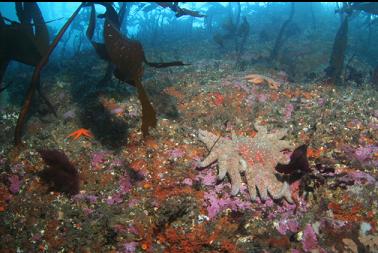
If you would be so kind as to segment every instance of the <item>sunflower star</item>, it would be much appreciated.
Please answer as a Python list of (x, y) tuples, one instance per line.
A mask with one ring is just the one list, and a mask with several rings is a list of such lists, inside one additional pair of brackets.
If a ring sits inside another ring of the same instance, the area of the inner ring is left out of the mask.
[(292, 201), (290, 189), (288, 183), (279, 179), (275, 169), (277, 163), (285, 164), (289, 162), (288, 157), (280, 151), (291, 148), (291, 144), (285, 140), (281, 140), (286, 134), (286, 129), (282, 129), (268, 134), (266, 127), (256, 124), (255, 127), (258, 132), (254, 138), (237, 136), (233, 133), (231, 139), (223, 137), (219, 137), (209, 132), (202, 130), (198, 130), (198, 138), (211, 150), (208, 156), (203, 161), (199, 163), (199, 167), (206, 167), (217, 160), (219, 169), (218, 180), (222, 180), (228, 172), (231, 180), (231, 194), (235, 195), (239, 192), (242, 181), (240, 173), (245, 171), (249, 193), (252, 200), (256, 200), (258, 192), (261, 200), (265, 201), (268, 197), (268, 193), (274, 199), (279, 199), (284, 198), (291, 203)]
[(235, 195), (239, 192), (242, 181), (240, 174), (240, 171), (244, 171), (246, 168), (246, 163), (237, 151), (237, 147), (235, 141), (223, 137), (219, 138), (215, 134), (202, 130), (198, 130), (198, 137), (211, 151), (207, 157), (201, 162), (199, 164), (200, 167), (206, 167), (213, 163), (213, 162), (218, 161), (219, 172), (218, 175), (218, 180), (222, 180), (225, 176), (227, 172), (230, 177), (232, 186), (231, 190), (231, 194)]

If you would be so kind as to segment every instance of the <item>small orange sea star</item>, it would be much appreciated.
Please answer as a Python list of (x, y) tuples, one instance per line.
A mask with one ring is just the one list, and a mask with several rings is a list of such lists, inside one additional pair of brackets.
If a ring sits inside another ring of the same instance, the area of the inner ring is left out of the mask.
[(93, 138), (94, 137), (92, 133), (91, 134), (90, 130), (89, 130), (82, 128), (78, 130), (73, 132), (66, 137), (66, 138), (73, 137), (74, 141), (75, 140), (81, 137), (82, 136), (90, 138)]

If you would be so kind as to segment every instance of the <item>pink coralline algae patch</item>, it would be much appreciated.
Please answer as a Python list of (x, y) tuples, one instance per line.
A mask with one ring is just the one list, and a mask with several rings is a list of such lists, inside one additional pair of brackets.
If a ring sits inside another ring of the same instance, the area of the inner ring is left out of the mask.
[(105, 202), (109, 205), (119, 204), (123, 202), (124, 198), (125, 195), (130, 192), (132, 186), (131, 185), (130, 179), (128, 175), (126, 174), (120, 178), (119, 183), (119, 191), (110, 196), (109, 195)]
[(246, 97), (245, 101), (248, 106), (252, 106), (255, 102), (256, 98), (254, 95), (250, 95)]
[(378, 154), (378, 146), (371, 145), (367, 145), (369, 146), (360, 147), (355, 150), (355, 157), (361, 164), (365, 165), (369, 165), (378, 166), (378, 159), (374, 159), (374, 154)]
[(83, 208), (83, 211), (85, 215), (89, 215), (94, 212), (94, 210), (89, 208)]
[(96, 170), (105, 169), (103, 168), (110, 169), (114, 169), (115, 167), (119, 167), (123, 166), (124, 162), (122, 159), (116, 157), (109, 151), (96, 151), (91, 154), (91, 168)]
[(130, 201), (129, 199), (128, 206), (128, 207), (132, 208), (133, 207), (137, 205), (138, 205), (139, 201), (138, 199), (131, 199)]
[(118, 193), (116, 193), (111, 196), (110, 196), (106, 199), (106, 203), (109, 205), (119, 204), (123, 202), (122, 194)]
[(197, 174), (196, 179), (200, 181), (203, 185), (208, 186), (215, 185), (217, 180), (217, 178), (214, 172), (213, 172), (215, 169), (215, 165), (214, 163), (211, 167), (211, 168), (200, 171), (198, 175)]
[(302, 253), (300, 250), (296, 249), (291, 249), (291, 253)]
[(322, 107), (322, 105), (323, 107), (326, 102), (326, 99), (324, 98), (320, 98), (317, 100), (318, 106)]
[(377, 167), (378, 165), (378, 158), (377, 160), (378, 154), (378, 146), (374, 145), (359, 146), (358, 148), (355, 148), (349, 145), (344, 145), (340, 148), (344, 153), (352, 159), (356, 160), (357, 161), (361, 164), (361, 166), (373, 167)]
[(121, 167), (124, 163), (124, 161), (123, 160), (119, 158), (114, 158), (116, 159), (113, 159), (110, 165), (110, 168), (119, 167)]
[(120, 187), (120, 191), (123, 195), (124, 194), (128, 193), (131, 189), (131, 183), (128, 175), (126, 173), (125, 175), (121, 177), (119, 181)]
[[(219, 213), (229, 208), (233, 211), (242, 211), (246, 209), (251, 209), (251, 203), (248, 198), (248, 194), (246, 188), (241, 190), (247, 198), (249, 200), (244, 200), (238, 196), (232, 197), (229, 193), (222, 189), (228, 186), (225, 185), (219, 185), (221, 186), (214, 189), (210, 190), (204, 194), (205, 203), (204, 204), (207, 209), (209, 218), (212, 219), (216, 217)], [(217, 193), (223, 191), (221, 198)]]
[(139, 233), (136, 227), (130, 224), (129, 225), (127, 229), (127, 231), (130, 233), (134, 233), (132, 234), (138, 235)]
[(73, 200), (85, 200), (90, 202), (88, 203), (92, 203), (91, 204), (96, 202), (98, 198), (98, 197), (94, 195), (86, 194), (79, 193), (74, 196), (73, 195)]
[(182, 183), (187, 185), (192, 186), (193, 182), (190, 178), (185, 178)]
[(293, 219), (284, 219), (279, 222), (277, 229), (280, 234), (284, 235), (289, 231), (294, 233), (298, 231), (299, 229), (299, 224), (297, 220)]
[(182, 150), (178, 148), (174, 148), (176, 149), (173, 149), (169, 151), (168, 152), (169, 158), (172, 159), (177, 159), (183, 157), (185, 154), (186, 153)]
[(293, 104), (289, 103), (290, 104), (287, 104), (284, 110), (284, 118), (285, 120), (289, 120), (291, 118), (292, 114), (293, 110), (294, 112), (294, 108)]
[(126, 253), (131, 253), (135, 252), (136, 248), (138, 244), (137, 242), (130, 242), (126, 243), (122, 246), (124, 246), (123, 248), (123, 252)]
[(13, 175), (9, 177), (8, 180), (10, 182), (9, 191), (13, 194), (15, 194), (19, 192), (22, 182), (22, 180), (20, 180), (20, 179), (17, 175)]
[[(268, 218), (271, 220), (277, 219), (279, 216), (281, 219), (281, 221), (290, 220), (294, 219), (294, 217), (298, 217), (299, 216), (303, 213), (307, 212), (306, 203), (306, 202), (299, 200), (299, 206), (296, 206), (296, 204), (290, 204), (286, 202), (281, 205), (276, 205), (275, 207), (275, 211), (268, 214)], [(258, 202), (260, 208), (264, 209), (268, 209), (268, 208), (273, 206), (274, 202), (272, 200), (268, 200), (263, 203), (262, 202)]]
[(318, 241), (316, 235), (316, 234), (311, 225), (312, 224), (307, 224), (303, 232), (303, 238), (302, 243), (303, 249), (305, 252), (309, 252), (312, 250), (317, 249), (318, 245)]
[(127, 233), (127, 230), (125, 225), (121, 224), (116, 224), (112, 226), (113, 230), (118, 233)]
[(110, 154), (109, 152), (103, 151), (96, 151), (98, 152), (93, 152), (91, 158), (91, 166), (92, 168), (97, 170), (103, 168), (104, 164), (106, 160)]
[(374, 177), (367, 173), (360, 171), (354, 171), (347, 174), (340, 178), (341, 181), (343, 181), (347, 182), (352, 181), (353, 183), (364, 184), (374, 184), (376, 183), (376, 179)]
[(268, 97), (266, 94), (258, 94), (257, 96), (257, 100), (262, 103), (267, 101)]
[(240, 190), (241, 196), (236, 196), (232, 197), (229, 192), (230, 184), (224, 182), (214, 187), (217, 179), (213, 168), (209, 168), (200, 172), (197, 178), (203, 185), (208, 186), (214, 186), (212, 189), (210, 189), (204, 193), (204, 197), (205, 201), (204, 205), (207, 210), (209, 218), (212, 219), (216, 217), (220, 213), (225, 210), (229, 208), (233, 211), (242, 211), (246, 209), (250, 209), (252, 205), (251, 204), (247, 188), (242, 186)]

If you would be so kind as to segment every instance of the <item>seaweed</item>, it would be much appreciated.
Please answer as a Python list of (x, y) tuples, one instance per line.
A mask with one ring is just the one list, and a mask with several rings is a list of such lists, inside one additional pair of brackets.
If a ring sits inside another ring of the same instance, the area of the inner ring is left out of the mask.
[(180, 17), (186, 15), (188, 15), (194, 17), (206, 17), (206, 15), (201, 14), (197, 11), (193, 11), (185, 8), (182, 8), (178, 6), (178, 2), (157, 2), (155, 3), (164, 8), (169, 8), (176, 13), (176, 17)]
[[(102, 86), (111, 81), (112, 74), (114, 70), (114, 66), (110, 63), (112, 62), (108, 62), (108, 63), (104, 77), (100, 81), (98, 84), (98, 86)], [(127, 18), (128, 13), (130, 10), (130, 8), (129, 7), (127, 11), (126, 8), (127, 3), (122, 3), (122, 4), (118, 14), (119, 18), (119, 25), (118, 29), (121, 30), (122, 24), (125, 17)], [(94, 11), (91, 11), (91, 15), (91, 20), (95, 18), (96, 17), (92, 17), (92, 16), (94, 13)], [(91, 24), (93, 27), (90, 29), (94, 29), (93, 20)], [(92, 39), (93, 35), (93, 32), (92, 30), (92, 35), (89, 34), (89, 35)], [(126, 24), (125, 27), (127, 27)]]
[[(7, 66), (10, 61), (13, 60), (32, 66), (36, 66), (41, 59), (43, 55), (47, 50), (49, 43), (49, 38), (48, 31), (40, 10), (35, 2), (16, 2), (15, 5), (18, 18), (21, 23), (13, 21), (9, 24), (5, 24), (4, 18), (0, 15), (0, 29), (1, 39), (0, 50), (1, 54), (0, 59), (0, 83)], [(34, 34), (32, 20), (34, 21), (35, 32)]]
[[(48, 48), (34, 69), (33, 75), (22, 107), (18, 118), (17, 123), (15, 130), (15, 134), (14, 139), (16, 146), (21, 146), (22, 143), (21, 138), (22, 133), (22, 129), (26, 120), (26, 117), (30, 109), (32, 99), (36, 89), (41, 92), (40, 85), (40, 74), (44, 66), (47, 64), (49, 57), (53, 51), (67, 29), (81, 9), (85, 4), (81, 4), (67, 21), (61, 29), (54, 40)], [(38, 7), (35, 8), (39, 10)], [(42, 15), (39, 16), (42, 18)], [(35, 19), (38, 20), (40, 19)]]
[(236, 48), (237, 54), (237, 64), (241, 65), (240, 64), (241, 62), (241, 58), (243, 51), (244, 53), (244, 47), (249, 35), (250, 27), (246, 17), (243, 17), (243, 21), (240, 25), (237, 32), (237, 35), (241, 37), (241, 39), (238, 44), (237, 42)]
[(293, 152), (290, 157), (290, 161), (287, 165), (279, 163), (276, 168), (277, 171), (281, 173), (288, 174), (301, 174), (311, 172), (308, 161), (307, 156), (307, 145), (305, 144), (296, 148)]
[(147, 136), (149, 128), (153, 128), (157, 125), (156, 113), (150, 102), (147, 94), (142, 84), (142, 78), (144, 71), (143, 63), (156, 68), (162, 68), (174, 66), (182, 66), (187, 65), (179, 61), (161, 63), (156, 63), (147, 61), (143, 48), (140, 42), (123, 36), (120, 31), (120, 21), (118, 15), (111, 4), (105, 3), (107, 4), (102, 4), (106, 9), (106, 13), (98, 17), (105, 17), (104, 32), (104, 44), (93, 42), (92, 39), (95, 28), (95, 9), (94, 4), (91, 4), (91, 11), (90, 22), (87, 31), (87, 36), (91, 42), (97, 53), (102, 59), (112, 63), (114, 66), (114, 74), (116, 78), (129, 84), (137, 88), (139, 100), (142, 106), (142, 124), (141, 128), (143, 136)]
[(222, 26), (225, 33), (218, 32), (213, 35), (213, 39), (223, 50), (225, 41), (233, 40), (235, 48), (236, 55), (236, 65), (240, 65), (241, 56), (244, 50), (244, 47), (249, 35), (250, 30), (250, 26), (248, 21), (244, 15), (242, 23), (240, 23), (240, 4), (238, 4), (238, 11), (236, 15), (236, 21), (234, 22), (231, 14), (225, 21)]
[(334, 12), (339, 13), (343, 13), (352, 14), (353, 11), (363, 11), (369, 14), (377, 15), (378, 13), (378, 3), (374, 2), (350, 2), (346, 4), (341, 8), (338, 9)]
[(49, 183), (50, 190), (68, 194), (70, 195), (74, 195), (79, 193), (79, 186), (80, 184), (79, 179), (79, 175), (77, 170), (74, 166), (69, 160), (67, 156), (62, 151), (54, 150), (47, 150), (40, 149), (38, 151), (47, 166), (47, 167), (38, 174), (48, 185)]
[(293, 1), (291, 4), (291, 8), (289, 16), (287, 20), (283, 23), (279, 32), (273, 48), (270, 55), (270, 61), (272, 61), (276, 60), (279, 54), (279, 52), (283, 45), (285, 40), (285, 33), (288, 26), (291, 22), (293, 18), (295, 11), (295, 4)]
[(378, 66), (376, 66), (373, 72), (372, 77), (372, 83), (374, 87), (378, 87)]
[(336, 35), (333, 46), (332, 53), (330, 57), (329, 66), (326, 70), (326, 76), (329, 77), (330, 81), (333, 83), (337, 84), (341, 84), (341, 75), (343, 71), (344, 65), (345, 54), (347, 45), (348, 33), (348, 25), (349, 21), (348, 16), (345, 16)]
[[(15, 5), (17, 15), (20, 22), (12, 21), (0, 15), (0, 33), (1, 37), (0, 46), (0, 84), (10, 61), (14, 60), (35, 67), (41, 59), (43, 55), (47, 50), (49, 45), (49, 35), (47, 27), (40, 10), (35, 2), (16, 2)], [(52, 113), (57, 116), (54, 108), (40, 88), (40, 83), (37, 89), (39, 95), (47, 105)], [(0, 87), (0, 93), (8, 87), (10, 86), (8, 85), (4, 87)], [(12, 24), (9, 25), (5, 24), (5, 19)]]

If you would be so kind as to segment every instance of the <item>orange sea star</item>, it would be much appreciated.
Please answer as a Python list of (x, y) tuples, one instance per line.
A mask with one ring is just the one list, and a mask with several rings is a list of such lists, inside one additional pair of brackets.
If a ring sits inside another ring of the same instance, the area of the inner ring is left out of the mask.
[(89, 130), (82, 128), (78, 130), (73, 132), (66, 137), (66, 138), (73, 137), (74, 141), (75, 140), (81, 137), (82, 136), (90, 138), (93, 138), (93, 134)]

